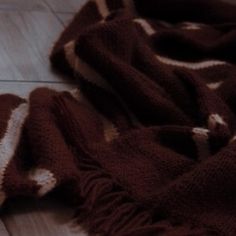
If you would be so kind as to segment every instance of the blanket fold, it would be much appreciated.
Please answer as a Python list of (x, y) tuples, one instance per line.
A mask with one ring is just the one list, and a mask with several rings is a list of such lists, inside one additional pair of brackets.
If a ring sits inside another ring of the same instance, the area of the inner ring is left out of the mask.
[(53, 68), (69, 76), (78, 83), (78, 88), (72, 91), (58, 92), (45, 88), (35, 89), (27, 100), (10, 94), (1, 95), (0, 104), (0, 202), (22, 196), (42, 197), (51, 192), (68, 202), (75, 204), (76, 212), (75, 218), (90, 235), (118, 236), (185, 235), (221, 235), (232, 236), (236, 235), (236, 91), (236, 7), (220, 1), (207, 0), (89, 0), (75, 16), (54, 45), (50, 58)]

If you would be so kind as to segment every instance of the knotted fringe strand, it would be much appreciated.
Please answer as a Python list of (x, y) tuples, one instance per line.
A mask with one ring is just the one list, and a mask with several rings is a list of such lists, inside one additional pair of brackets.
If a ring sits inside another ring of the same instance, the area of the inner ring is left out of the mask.
[[(164, 235), (162, 234), (170, 235), (178, 231), (191, 234), (194, 233), (203, 233), (201, 235), (211, 235), (206, 227), (196, 228), (191, 225), (181, 224), (175, 225), (165, 218), (153, 216), (151, 211), (140, 205), (118, 184), (116, 180), (111, 177), (98, 162), (94, 160), (84, 147), (74, 139), (72, 143), (74, 142), (75, 154), (77, 158), (77, 165), (80, 179), (79, 182), (79, 194), (83, 201), (78, 208), (74, 217), (77, 223), (83, 226), (84, 229), (87, 230), (90, 236), (134, 236), (149, 236)], [(72, 141), (73, 135), (77, 120), (72, 118), (71, 111), (68, 105), (68, 101), (62, 96), (56, 97), (56, 106), (60, 113), (60, 119), (63, 123), (62, 126), (66, 126), (65, 132)]]
[(84, 200), (83, 204), (78, 208), (75, 216), (77, 223), (81, 224), (88, 231), (91, 236), (99, 235), (100, 236), (141, 236), (174, 235), (185, 233), (185, 235), (213, 235), (214, 232), (210, 229), (205, 228), (204, 226), (195, 228), (194, 225), (181, 223), (175, 224), (164, 218), (160, 219), (156, 219), (151, 213), (128, 196), (127, 192), (122, 189), (94, 160), (85, 158), (80, 158), (79, 162), (80, 176), (80, 191), (81, 196)]
[(87, 229), (91, 235), (121, 235), (131, 229), (153, 224), (152, 223), (151, 215), (128, 197), (128, 194), (124, 191), (112, 180), (110, 176), (103, 171), (101, 167), (92, 160), (88, 161), (80, 158), (79, 162), (80, 174), (80, 189), (82, 198), (85, 200), (82, 206), (79, 207), (76, 216), (78, 223), (80, 223)]

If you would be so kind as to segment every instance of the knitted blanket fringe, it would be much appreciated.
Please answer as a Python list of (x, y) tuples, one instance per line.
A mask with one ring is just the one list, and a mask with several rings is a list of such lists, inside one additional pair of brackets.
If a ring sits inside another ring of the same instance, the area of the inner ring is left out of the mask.
[(146, 236), (159, 235), (172, 236), (197, 235), (201, 236), (214, 235), (236, 236), (236, 230), (236, 82), (236, 6), (217, 0), (90, 0), (83, 6), (63, 32), (55, 44), (50, 57), (53, 69), (78, 82), (78, 88), (72, 91), (58, 92), (45, 88), (40, 88), (33, 91), (28, 99), (9, 94), (0, 95), (0, 203), (19, 197), (42, 197), (50, 193), (63, 201), (74, 205), (76, 211), (75, 219), (90, 235), (113, 236)]

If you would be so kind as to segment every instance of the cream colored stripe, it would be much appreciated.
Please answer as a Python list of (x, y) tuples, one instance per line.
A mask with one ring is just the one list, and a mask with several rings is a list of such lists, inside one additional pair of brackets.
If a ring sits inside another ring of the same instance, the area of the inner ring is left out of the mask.
[(136, 8), (134, 2), (134, 0), (123, 0), (123, 4), (125, 8), (129, 10), (132, 14), (137, 15)]
[(99, 12), (102, 17), (102, 18), (106, 18), (110, 13), (110, 12), (106, 3), (106, 0), (94, 0), (94, 1), (96, 4)]
[(161, 56), (157, 55), (156, 56), (156, 57), (161, 63), (173, 66), (186, 68), (189, 69), (196, 70), (203, 69), (216, 66), (228, 64), (224, 61), (212, 60), (203, 61), (199, 62), (188, 62), (180, 61), (176, 60)]
[(189, 30), (199, 30), (202, 28), (196, 25), (189, 25), (187, 26), (182, 27), (182, 29)]
[(191, 131), (193, 132), (193, 136), (192, 137), (194, 141), (198, 151), (198, 156), (200, 160), (203, 160), (209, 156), (210, 154), (209, 146), (208, 141), (208, 135), (209, 131), (207, 129), (199, 128), (195, 128)]
[(190, 22), (184, 22), (182, 28), (181, 26), (182, 29), (191, 30), (200, 30), (202, 25), (198, 23)]
[(232, 136), (234, 137), (228, 142), (231, 143), (232, 143), (236, 141), (236, 135)]
[(7, 128), (4, 136), (0, 142), (0, 204), (1, 204), (5, 201), (6, 195), (3, 189), (3, 185), (5, 172), (8, 165), (14, 155), (21, 136), (22, 127), (26, 118), (28, 114), (28, 104), (24, 103), (20, 105), (17, 108), (12, 111), (10, 118), (8, 122)]
[(64, 47), (66, 58), (70, 65), (76, 73), (81, 74), (85, 79), (94, 84), (107, 90), (111, 91), (112, 89), (104, 79), (92, 68), (77, 55), (75, 53), (75, 43), (76, 42), (72, 41), (68, 43)]
[(135, 116), (129, 109), (122, 99), (116, 91), (114, 91), (112, 87), (108, 84), (104, 78), (97, 73), (94, 69), (75, 54), (75, 43), (76, 42), (72, 41), (68, 43), (67, 43), (64, 47), (66, 59), (75, 72), (82, 75), (84, 79), (93, 84), (104, 89), (104, 90), (108, 91), (114, 95), (120, 102), (132, 121), (134, 123), (132, 124), (140, 125), (139, 121), (138, 120)]
[(174, 25), (166, 21), (162, 21), (160, 20), (157, 22), (163, 26), (167, 27), (168, 28), (172, 28), (173, 26)]
[(119, 133), (117, 129), (114, 124), (107, 119), (103, 116), (102, 115), (103, 119), (102, 119), (104, 130), (104, 136), (106, 141), (109, 142), (110, 142), (115, 139), (119, 136)]
[(208, 83), (207, 86), (209, 88), (212, 90), (218, 89), (223, 83), (223, 81), (219, 81), (219, 82)]
[[(203, 69), (215, 66), (224, 65), (228, 63), (224, 61), (214, 60), (209, 60), (198, 62), (186, 62), (177, 60), (162, 56), (158, 55), (156, 55), (156, 57), (161, 63), (173, 66), (186, 68), (190, 69), (195, 70)], [(147, 35), (151, 36), (157, 32), (155, 30), (147, 20), (141, 18), (137, 18), (133, 20), (133, 21), (139, 24), (143, 29), (145, 31)]]
[(78, 101), (83, 103), (92, 110), (96, 113), (100, 115), (99, 116), (103, 124), (104, 137), (107, 142), (109, 142), (113, 140), (119, 136), (119, 133), (117, 129), (113, 123), (100, 113), (99, 113), (87, 98), (83, 95), (79, 89), (75, 89), (70, 92), (73, 97)]
[(43, 196), (47, 193), (51, 191), (51, 190), (55, 188), (57, 181), (52, 172), (46, 169), (41, 168), (37, 168), (33, 170), (29, 173), (29, 179), (35, 181), (38, 186), (40, 186), (39, 191), (38, 189), (38, 194), (39, 196)]
[(211, 130), (216, 128), (218, 124), (219, 125), (226, 126), (227, 128), (227, 124), (222, 117), (218, 114), (211, 114), (208, 119), (208, 128), (211, 129)]
[(147, 20), (139, 18), (135, 19), (133, 21), (139, 24), (143, 29), (146, 33), (146, 34), (150, 36), (154, 34), (155, 34), (155, 30), (154, 29), (151, 25), (151, 24), (147, 22)]

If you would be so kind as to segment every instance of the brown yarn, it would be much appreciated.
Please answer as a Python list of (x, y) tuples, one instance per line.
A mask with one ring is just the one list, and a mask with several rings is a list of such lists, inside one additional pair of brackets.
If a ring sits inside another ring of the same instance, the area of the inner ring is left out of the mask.
[(91, 235), (118, 236), (187, 235), (223, 235), (232, 236), (236, 235), (236, 137), (236, 92), (235, 87), (236, 63), (236, 7), (220, 1), (207, 0), (133, 0), (92, 0), (87, 2), (60, 36), (53, 49), (50, 59), (54, 69), (66, 74), (78, 82), (78, 89), (61, 93), (44, 88), (37, 89), (31, 93), (29, 101), (13, 95), (1, 95), (0, 104), (1, 113), (0, 122), (0, 202), (20, 196), (43, 196), (50, 192), (67, 202), (75, 204), (76, 219)]

